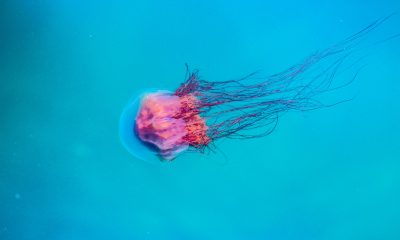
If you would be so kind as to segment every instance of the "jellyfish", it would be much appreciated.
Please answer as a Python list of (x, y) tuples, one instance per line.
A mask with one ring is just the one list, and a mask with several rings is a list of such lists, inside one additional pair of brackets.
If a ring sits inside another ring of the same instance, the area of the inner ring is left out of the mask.
[[(370, 33), (389, 18), (387, 17), (375, 21), (358, 32), (347, 38), (325, 49), (313, 53), (299, 63), (292, 66), (281, 72), (264, 77), (255, 72), (238, 79), (221, 81), (207, 81), (200, 76), (198, 70), (191, 71), (186, 64), (186, 80), (173, 91), (150, 89), (139, 94), (129, 101), (121, 116), (120, 125), (120, 135), (122, 143), (131, 154), (140, 159), (152, 162), (170, 162), (186, 151), (203, 153), (214, 148), (217, 140), (225, 138), (236, 139), (246, 139), (266, 136), (273, 132), (277, 125), (279, 118), (287, 112), (300, 111), (307, 111), (335, 105), (349, 99), (344, 99), (328, 104), (319, 100), (320, 95), (348, 86), (357, 77), (358, 69), (345, 81), (338, 84), (334, 83), (337, 75), (353, 68), (360, 59), (353, 56), (362, 50), (362, 44)], [(365, 44), (364, 49), (369, 47)]]

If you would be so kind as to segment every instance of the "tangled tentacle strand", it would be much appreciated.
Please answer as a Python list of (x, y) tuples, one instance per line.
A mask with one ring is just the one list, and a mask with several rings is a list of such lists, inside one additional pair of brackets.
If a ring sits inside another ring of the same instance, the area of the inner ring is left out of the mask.
[[(357, 74), (357, 70), (348, 81), (338, 86), (331, 83), (339, 71), (343, 71), (344, 62), (355, 52), (359, 50), (358, 46), (366, 38), (369, 33), (377, 28), (391, 16), (389, 16), (375, 21), (357, 33), (330, 47), (312, 54), (303, 61), (290, 67), (284, 71), (267, 77), (260, 82), (256, 71), (240, 79), (214, 82), (204, 80), (199, 77), (198, 70), (190, 71), (187, 66), (188, 75), (187, 79), (173, 94), (184, 99), (191, 99), (191, 116), (200, 115), (207, 123), (207, 127), (203, 126), (201, 130), (206, 130), (206, 134), (199, 134), (194, 145), (197, 149), (203, 150), (211, 142), (221, 138), (251, 138), (260, 137), (270, 134), (275, 128), (279, 118), (282, 114), (292, 110), (305, 111), (316, 109), (333, 105), (339, 103), (329, 104), (324, 104), (317, 99), (320, 94), (335, 90), (346, 86), (352, 82)], [(350, 68), (358, 61), (354, 61), (351, 65), (345, 66)]]

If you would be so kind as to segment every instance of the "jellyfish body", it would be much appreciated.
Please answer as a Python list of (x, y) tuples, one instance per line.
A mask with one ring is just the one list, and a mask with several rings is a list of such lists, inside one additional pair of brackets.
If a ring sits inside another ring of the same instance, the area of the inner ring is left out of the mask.
[(146, 143), (138, 138), (137, 132), (135, 128), (136, 122), (136, 118), (141, 105), (141, 99), (150, 91), (154, 91), (154, 89), (150, 89), (146, 91), (139, 91), (128, 103), (124, 109), (121, 115), (119, 123), (119, 133), (120, 139), (124, 147), (135, 157), (141, 160), (152, 163), (158, 163), (160, 159), (156, 156), (158, 151), (155, 146)]
[(196, 106), (197, 99), (193, 96), (189, 94), (182, 97), (176, 96), (174, 93), (167, 91), (154, 90), (150, 92), (144, 92), (130, 102), (123, 112), (120, 121), (120, 137), (123, 144), (129, 151), (133, 155), (140, 159), (153, 162), (157, 161), (157, 156), (162, 160), (172, 160), (180, 153), (186, 150), (190, 147), (206, 146), (211, 140), (207, 137), (207, 127)]
[(125, 146), (132, 154), (141, 159), (166, 160), (170, 161), (183, 152), (189, 150), (203, 152), (211, 147), (216, 140), (223, 138), (236, 138), (243, 139), (261, 137), (270, 134), (275, 128), (280, 116), (289, 111), (307, 111), (337, 104), (323, 104), (317, 97), (325, 93), (345, 87), (354, 80), (357, 70), (346, 82), (339, 84), (332, 83), (338, 73), (342, 73), (354, 66), (358, 59), (353, 57), (354, 53), (360, 50), (360, 45), (369, 33), (388, 19), (384, 18), (372, 23), (365, 28), (341, 42), (311, 55), (298, 64), (293, 65), (284, 71), (262, 78), (253, 73), (239, 79), (223, 81), (208, 81), (201, 78), (196, 70), (191, 72), (187, 67), (187, 80), (183, 83), (173, 92), (155, 90), (143, 94), (138, 98), (130, 102), (121, 117), (120, 130), (121, 139)]

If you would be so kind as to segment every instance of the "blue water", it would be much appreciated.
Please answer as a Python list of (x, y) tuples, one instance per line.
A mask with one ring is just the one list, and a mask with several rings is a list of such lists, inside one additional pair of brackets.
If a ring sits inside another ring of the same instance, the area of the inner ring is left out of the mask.
[[(283, 117), (274, 133), (264, 138), (248, 140), (223, 140), (217, 144), (219, 151), (211, 155), (187, 154), (168, 165), (152, 165), (137, 159), (124, 149), (118, 135), (118, 121), (126, 103), (138, 89), (155, 88), (173, 90), (185, 79), (185, 63), (200, 70), (201, 76), (211, 81), (237, 78), (260, 68), (267, 74), (276, 73), (301, 60), (309, 54), (336, 42), (358, 31), (374, 20), (400, 9), (400, 2), (396, 0), (367, 1), (357, 0), (315, 1), (230, 1), (224, 0), (182, 1), (82, 1), (60, 0), (22, 1), (2, 0), (0, 4), (0, 219), (0, 240), (131, 239), (341, 239), (400, 239), (400, 110), (400, 40), (390, 41), (371, 51), (363, 61), (366, 65), (348, 91), (335, 93), (334, 98), (341, 99), (356, 94), (354, 100), (333, 107), (305, 113), (290, 113)], [(376, 39), (399, 32), (400, 16), (396, 15), (375, 34)]]

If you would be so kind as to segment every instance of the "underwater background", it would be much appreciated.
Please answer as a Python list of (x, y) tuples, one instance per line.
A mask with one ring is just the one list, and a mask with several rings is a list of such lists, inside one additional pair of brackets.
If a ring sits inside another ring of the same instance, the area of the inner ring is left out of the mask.
[[(185, 80), (185, 63), (200, 70), (200, 75), (210, 81), (238, 78), (256, 70), (262, 70), (266, 75), (277, 73), (302, 60), (310, 54), (352, 35), (373, 21), (400, 9), (399, 0), (275, 1), (231, 1), (223, 0), (183, 1), (147, 1), (1, 0), (0, 5), (0, 240), (49, 239), (53, 240), (80, 239), (362, 239), (400, 239), (400, 39), (393, 39), (370, 51), (363, 60), (365, 65), (355, 81), (347, 90), (333, 93), (335, 100), (357, 95), (352, 101), (311, 112), (294, 112), (283, 115), (274, 133), (264, 138), (245, 140), (224, 140), (217, 143), (218, 151), (208, 154), (184, 154), (170, 164), (152, 165), (131, 156), (121, 144), (118, 133), (118, 124), (123, 108), (138, 90), (150, 88), (174, 90)], [(395, 15), (372, 34), (374, 39), (381, 39), (400, 32), (400, 15)]]

